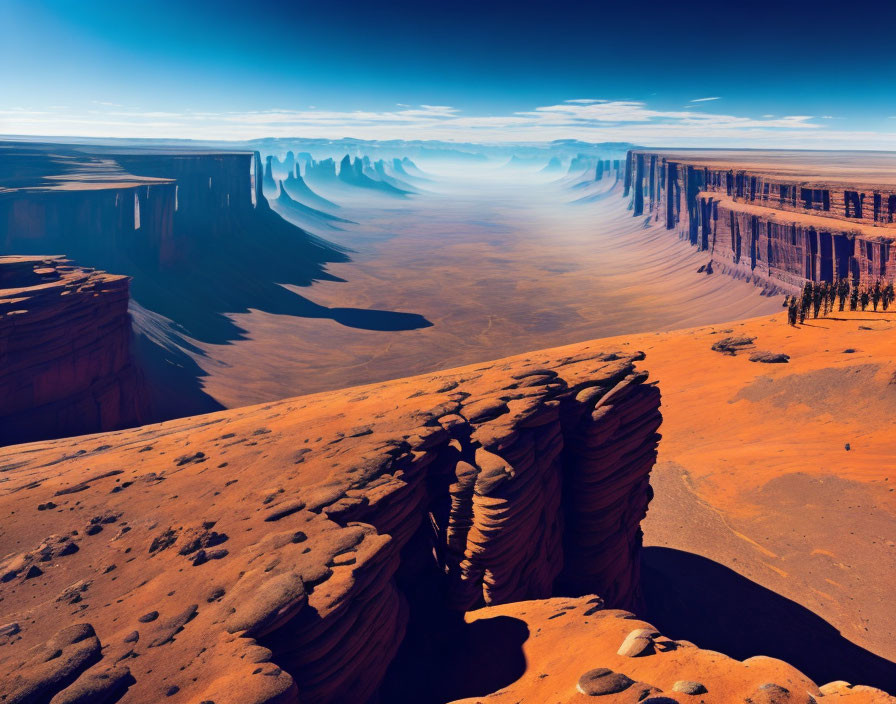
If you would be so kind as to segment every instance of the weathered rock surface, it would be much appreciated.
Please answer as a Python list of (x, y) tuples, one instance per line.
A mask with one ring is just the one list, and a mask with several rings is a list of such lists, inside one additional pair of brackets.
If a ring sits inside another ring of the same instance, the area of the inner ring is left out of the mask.
[[(517, 647), (521, 652), (500, 654), (503, 658), (524, 657), (527, 666), (522, 676), (487, 697), (487, 702), (510, 704), (522, 701), (560, 703), (593, 701), (610, 704), (635, 704), (639, 702), (701, 702), (708, 704), (775, 702), (783, 704), (809, 704), (813, 702), (843, 702), (869, 704), (893, 704), (896, 699), (877, 689), (836, 682), (821, 687), (789, 664), (770, 657), (753, 657), (741, 662), (714, 651), (702, 649), (689, 642), (665, 637), (633, 614), (624, 610), (595, 607), (596, 598), (582, 597), (527, 601), (484, 608), (465, 615), (470, 625), (512, 620), (529, 629), (529, 637)], [(635, 632), (651, 639), (654, 645), (650, 652), (635, 658), (617, 651)], [(484, 697), (471, 697), (454, 702), (468, 704), (483, 701)]]
[(128, 278), (74, 265), (62, 257), (0, 257), (0, 445), (128, 427), (147, 420), (147, 400), (142, 378), (132, 361), (130, 318), (128, 311)]
[(788, 290), (797, 290), (807, 281), (830, 281), (853, 276), (863, 282), (893, 281), (896, 276), (896, 182), (892, 177), (893, 162), (881, 158), (879, 165), (866, 155), (822, 155), (820, 164), (812, 155), (797, 155), (791, 152), (758, 152), (747, 156), (733, 152), (706, 150), (684, 153), (633, 150), (628, 153), (624, 194), (631, 197), (634, 216), (647, 214), (701, 250), (709, 251), (724, 271)]
[[(85, 695), (127, 688), (121, 702), (362, 702), (375, 692), (403, 638), (409, 613), (403, 587), (418, 574), (439, 573), (441, 587), (430, 595), (432, 612), (461, 612), (474, 607), (567, 592), (599, 591), (613, 607), (638, 605), (640, 524), (650, 497), (648, 478), (656, 453), (659, 392), (634, 365), (643, 357), (581, 345), (418, 377), (186, 419), (105, 435), (19, 446), (0, 452), (3, 477), (0, 583), (0, 623), (8, 624), (0, 651), (0, 680), (60, 701), (81, 701)], [(52, 666), (32, 666), (59, 641), (74, 642)], [(89, 637), (69, 639), (70, 624), (78, 624)]]

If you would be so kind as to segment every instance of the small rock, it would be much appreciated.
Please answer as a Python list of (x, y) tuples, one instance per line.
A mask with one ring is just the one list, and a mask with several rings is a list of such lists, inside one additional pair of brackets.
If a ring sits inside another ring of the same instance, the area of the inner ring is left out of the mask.
[(184, 455), (176, 458), (175, 462), (177, 466), (181, 466), (192, 463), (198, 463), (205, 462), (207, 458), (204, 452), (199, 451), (190, 455)]
[(790, 358), (789, 355), (782, 353), (776, 353), (765, 351), (757, 351), (749, 357), (750, 362), (771, 363), (788, 363)]
[(856, 352), (857, 351), (853, 348), (847, 348), (843, 350), (844, 355), (845, 354), (852, 354)]
[(139, 632), (135, 630), (130, 633), (124, 638), (124, 642), (129, 643), (137, 642), (139, 639)]
[(597, 668), (587, 672), (580, 677), (577, 683), (577, 690), (581, 693), (590, 696), (601, 696), (621, 692), (633, 685), (634, 681), (623, 674), (614, 672), (606, 668)]
[(158, 611), (152, 611), (138, 618), (138, 621), (142, 623), (148, 623), (156, 620), (159, 615)]
[(743, 336), (730, 336), (722, 339), (712, 345), (711, 349), (719, 352), (733, 356), (739, 351), (753, 345), (755, 338)]
[(0, 627), (0, 636), (12, 636), (17, 634), (21, 631), (19, 624), (15, 622), (14, 622), (1, 626)]
[(850, 451), (851, 450), (851, 446), (850, 443), (845, 443), (845, 447), (844, 445), (846, 451)]
[(58, 553), (58, 556), (67, 556), (73, 554), (79, 550), (79, 548), (77, 544), (73, 542), (67, 542)]
[(625, 639), (617, 652), (618, 655), (630, 657), (637, 657), (654, 653), (653, 642), (653, 636), (657, 635), (657, 631), (650, 629), (634, 629)]
[(25, 575), (24, 579), (29, 579), (37, 577), (43, 574), (42, 570), (39, 569), (36, 565), (32, 565), (28, 570)]
[(765, 683), (758, 688), (747, 700), (753, 704), (788, 704), (791, 700), (789, 690), (779, 685), (772, 683)]
[(706, 688), (702, 683), (691, 681), (676, 681), (672, 688), (673, 691), (691, 695), (703, 694), (707, 692)]

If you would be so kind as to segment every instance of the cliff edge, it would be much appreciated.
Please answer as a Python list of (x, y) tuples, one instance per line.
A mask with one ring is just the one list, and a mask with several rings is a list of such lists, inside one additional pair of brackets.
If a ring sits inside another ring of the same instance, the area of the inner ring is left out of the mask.
[(132, 363), (130, 317), (128, 313), (128, 278), (74, 265), (62, 257), (0, 256), (0, 445), (135, 426), (148, 419), (147, 399), (141, 375)]

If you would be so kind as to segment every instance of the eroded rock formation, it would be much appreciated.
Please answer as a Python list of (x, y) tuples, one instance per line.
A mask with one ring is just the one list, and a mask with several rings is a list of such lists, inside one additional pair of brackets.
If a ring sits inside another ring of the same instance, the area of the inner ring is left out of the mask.
[(614, 606), (636, 607), (641, 520), (650, 497), (648, 478), (657, 442), (659, 392), (634, 365), (641, 354), (609, 353), (584, 345), (407, 379), (160, 424), (113, 435), (8, 449), (0, 454), (4, 483), (1, 584), (0, 673), (8, 703), (41, 700), (68, 701), (89, 690), (98, 701), (129, 686), (123, 702), (363, 702), (377, 689), (406, 632), (408, 609), (403, 585), (436, 576), (439, 588), (428, 594), (430, 612), (460, 614), (471, 607), (549, 596), (555, 591), (599, 591)]
[(896, 230), (893, 226), (896, 209), (896, 184), (862, 182), (813, 167), (793, 156), (791, 162), (765, 163), (759, 158), (748, 164), (744, 155), (698, 151), (689, 154), (631, 150), (626, 161), (624, 194), (630, 197), (634, 216), (649, 215), (700, 249), (708, 251), (731, 273), (750, 276), (789, 290), (799, 289), (806, 281), (831, 281), (848, 277), (867, 283), (880, 280), (893, 281), (896, 274)]
[(142, 377), (133, 364), (130, 346), (131, 337), (127, 278), (73, 265), (62, 257), (0, 257), (0, 445), (128, 427), (148, 420), (147, 399)]
[[(874, 688), (837, 681), (820, 685), (782, 660), (759, 655), (740, 661), (714, 651), (704, 650), (689, 641), (668, 638), (629, 611), (606, 608), (601, 598), (600, 597), (556, 598), (489, 607), (469, 613), (466, 619), (472, 628), (502, 621), (506, 630), (511, 622), (530, 637), (493, 656), (491, 667), (499, 670), (508, 659), (525, 657), (526, 672), (487, 698), (490, 703), (513, 704), (522, 701), (559, 703), (593, 701), (609, 704), (671, 704), (693, 702), (708, 704), (803, 704), (837, 702), (856, 704), (892, 704), (896, 699)], [(462, 701), (468, 704), (482, 700), (482, 696), (472, 696), (478, 683), (474, 681)]]

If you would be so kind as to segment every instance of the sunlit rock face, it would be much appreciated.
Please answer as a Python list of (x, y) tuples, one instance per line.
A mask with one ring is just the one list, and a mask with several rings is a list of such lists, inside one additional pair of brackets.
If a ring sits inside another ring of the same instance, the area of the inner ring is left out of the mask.
[[(896, 274), (896, 225), (896, 185), (885, 171), (893, 167), (856, 153), (835, 159), (827, 154), (823, 166), (811, 157), (789, 152), (750, 154), (696, 150), (692, 153), (633, 150), (627, 154), (624, 195), (630, 197), (633, 216), (649, 215), (700, 249), (710, 251), (726, 272), (794, 290), (808, 281), (832, 281), (848, 277), (867, 283), (880, 280), (893, 281)], [(858, 170), (868, 160), (868, 173)]]
[[(378, 689), (409, 625), (461, 623), (463, 611), (479, 606), (564, 593), (601, 592), (610, 604), (628, 607), (638, 604), (640, 525), (650, 496), (648, 481), (658, 442), (659, 392), (634, 365), (643, 356), (578, 345), (423, 376), (169, 422), (110, 435), (13, 448), (0, 455), (10, 489), (0, 501), (5, 526), (0, 549), (7, 558), (0, 569), (5, 618), (16, 624), (3, 633), (8, 645), (0, 650), (0, 677), (16, 702), (29, 693), (67, 698), (89, 686), (108, 697), (128, 686), (127, 701), (158, 701), (174, 690), (185, 702), (364, 701)], [(34, 652), (62, 651), (50, 665), (35, 660)], [(40, 595), (44, 608), (33, 611), (34, 595)]]
[(148, 420), (146, 388), (132, 358), (127, 278), (73, 265), (62, 257), (0, 257), (0, 445), (129, 427)]

